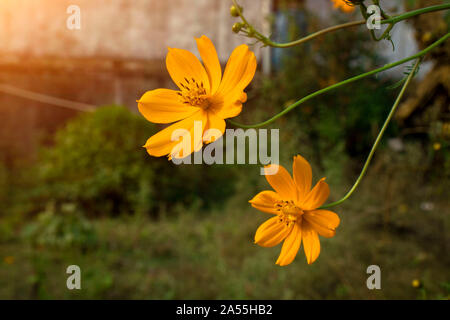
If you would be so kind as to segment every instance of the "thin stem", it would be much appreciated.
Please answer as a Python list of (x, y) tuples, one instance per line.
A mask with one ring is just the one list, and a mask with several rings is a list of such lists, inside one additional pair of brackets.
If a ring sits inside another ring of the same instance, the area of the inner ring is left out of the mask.
[(230, 120), (226, 120), (231, 124), (238, 127), (245, 128), (256, 128), (268, 125), (294, 109), (303, 103), (315, 97), (340, 87), (345, 85), (356, 81), (361, 79), (398, 66), (412, 60), (422, 57), (430, 51), (444, 42), (450, 37), (450, 33), (447, 34), (432, 44), (430, 46), (414, 55), (390, 64), (388, 64), (382, 67), (359, 75), (340, 82), (323, 89), (317, 91), (313, 93), (308, 95), (294, 103), (289, 106), (274, 116), (267, 120), (256, 124), (250, 125), (243, 124)]
[(395, 23), (399, 22), (403, 20), (409, 19), (415, 16), (427, 13), (450, 9), (450, 3), (446, 3), (448, 4), (436, 5), (432, 6), (418, 9), (408, 12), (395, 16), (392, 17), (388, 19), (382, 20), (381, 21), (382, 24), (391, 23)]
[(279, 48), (286, 48), (295, 46), (304, 43), (322, 35), (333, 32), (338, 30), (347, 28), (364, 24), (367, 22), (364, 20), (359, 20), (361, 21), (356, 21), (342, 24), (327, 28), (311, 34), (307, 36), (297, 40), (291, 42), (285, 43), (279, 43), (271, 41), (270, 39), (265, 37), (263, 43), (269, 46)]
[(419, 58), (416, 62), (401, 90), (397, 98), (376, 139), (369, 154), (361, 172), (359, 176), (353, 186), (343, 198), (335, 202), (325, 205), (319, 208), (322, 209), (329, 208), (340, 204), (347, 200), (357, 188), (368, 169), (369, 165), (378, 146), (382, 138), (384, 133), (397, 109), (398, 106), (407, 88), (415, 74), (417, 69), (421, 62), (422, 58)]
[[(319, 31), (297, 40), (286, 43), (279, 43), (271, 40), (257, 31), (247, 20), (243, 14), (236, 0), (232, 0), (234, 5), (237, 9), (238, 14), (244, 23), (250, 30), (254, 37), (263, 43), (268, 46), (279, 48), (286, 48), (299, 45), (322, 35), (333, 32), (338, 30), (360, 25), (365, 24), (365, 20), (356, 21), (342, 24), (327, 28)], [(387, 33), (391, 30), (396, 23), (413, 17), (419, 15), (432, 12), (450, 9), (450, 4), (443, 4), (423, 8), (404, 13), (396, 16), (390, 17), (384, 14), (387, 18), (380, 21), (381, 24), (389, 24), (388, 28), (379, 39), (378, 37), (377, 39), (372, 29), (372, 36), (378, 41), (384, 38)]]

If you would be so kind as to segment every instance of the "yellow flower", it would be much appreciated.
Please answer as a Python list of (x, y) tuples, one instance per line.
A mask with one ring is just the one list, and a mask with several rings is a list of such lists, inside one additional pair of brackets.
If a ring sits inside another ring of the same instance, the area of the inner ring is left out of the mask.
[[(149, 154), (157, 157), (167, 155), (171, 157), (181, 158), (201, 149), (203, 142), (208, 143), (213, 141), (223, 135), (226, 126), (225, 119), (239, 115), (242, 109), (242, 105), (248, 97), (244, 91), (253, 78), (256, 70), (257, 63), (254, 53), (250, 51), (247, 45), (239, 45), (232, 53), (227, 64), (223, 75), (215, 47), (209, 38), (203, 36), (196, 40), (198, 49), (203, 61), (203, 65), (193, 53), (182, 49), (170, 48), (166, 58), (166, 66), (169, 74), (180, 90), (158, 89), (146, 92), (138, 102), (139, 111), (150, 122), (163, 124), (174, 123), (151, 137), (144, 146)], [(172, 134), (178, 129), (185, 129), (186, 137), (190, 134), (191, 138), (190, 149), (182, 151), (174, 147), (179, 146), (179, 141), (172, 141)], [(194, 134), (194, 121), (201, 121), (201, 135)], [(215, 129), (222, 133), (218, 136), (203, 135), (209, 129)]]
[(354, 9), (354, 7), (350, 5), (343, 0), (332, 0), (335, 8), (338, 8), (345, 12), (352, 12)]
[(419, 288), (421, 285), (421, 284), (420, 280), (416, 279), (414, 279), (411, 284), (413, 284), (411, 285), (415, 288)]
[(308, 162), (299, 155), (294, 157), (293, 168), (293, 179), (284, 167), (273, 164), (265, 167), (265, 177), (275, 191), (263, 191), (256, 195), (250, 202), (253, 207), (264, 212), (275, 215), (262, 224), (257, 230), (255, 236), (255, 243), (264, 247), (272, 247), (284, 241), (279, 257), (275, 264), (282, 266), (290, 264), (294, 259), (302, 243), (308, 264), (314, 263), (320, 252), (320, 243), (318, 235), (330, 238), (334, 236), (340, 220), (337, 214), (328, 210), (317, 209), (326, 201), (329, 195), (329, 188), (323, 177), (311, 191), (312, 177), (312, 171)]

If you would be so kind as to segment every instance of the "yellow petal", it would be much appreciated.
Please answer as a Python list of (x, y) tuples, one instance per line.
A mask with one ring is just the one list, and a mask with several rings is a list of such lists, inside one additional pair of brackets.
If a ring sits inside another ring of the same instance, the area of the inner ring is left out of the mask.
[(225, 120), (219, 117), (215, 114), (209, 111), (207, 116), (208, 120), (207, 124), (205, 128), (205, 133), (203, 137), (203, 141), (207, 143), (210, 143), (217, 140), (218, 139), (222, 136), (225, 130), (226, 126)]
[(340, 220), (337, 214), (331, 211), (325, 210), (314, 210), (306, 212), (303, 216), (318, 233), (322, 236), (329, 238), (333, 237), (335, 235), (335, 231), (339, 224)]
[(253, 199), (249, 201), (253, 207), (259, 210), (268, 213), (275, 214), (279, 213), (275, 207), (276, 202), (281, 200), (281, 199), (277, 193), (273, 191), (263, 191), (259, 193), (253, 198)]
[(148, 139), (144, 147), (145, 147), (150, 155), (159, 157), (173, 153), (175, 147), (181, 143), (183, 138), (179, 136), (176, 141), (172, 141), (172, 136), (177, 129), (185, 129), (186, 133), (185, 136), (189, 134), (191, 139), (190, 150), (186, 150), (188, 153), (183, 155), (185, 156), (189, 155), (195, 148), (198, 149), (198, 145), (202, 143), (202, 132), (199, 137), (194, 134), (194, 121), (201, 121), (203, 131), (206, 122), (206, 115), (203, 110), (199, 110), (188, 118), (178, 122), (162, 130)]
[(198, 84), (203, 83), (204, 87), (207, 91), (208, 95), (210, 91), (210, 85), (207, 73), (205, 69), (201, 63), (194, 54), (186, 50), (174, 48), (170, 48), (166, 58), (166, 66), (169, 73), (172, 79), (179, 88), (183, 89), (182, 84), (186, 85), (186, 82), (191, 82), (193, 78)]
[(326, 178), (322, 178), (308, 194), (305, 199), (301, 202), (301, 208), (304, 210), (312, 210), (316, 209), (322, 205), (327, 199), (329, 196), (329, 188), (328, 184), (324, 181), (325, 179)]
[(211, 94), (214, 94), (217, 90), (220, 84), (221, 80), (222, 72), (220, 62), (215, 48), (213, 44), (209, 38), (203, 35), (202, 37), (196, 40), (198, 49), (203, 62), (207, 72), (211, 86)]
[(210, 108), (213, 112), (217, 114), (220, 118), (225, 119), (234, 117), (240, 114), (242, 110), (242, 105), (247, 99), (247, 94), (242, 91), (235, 91), (233, 96), (228, 95), (226, 99), (219, 93), (216, 94), (210, 98), (212, 104)]
[(247, 94), (244, 92), (243, 91), (239, 100), (239, 102), (244, 103), (247, 101)]
[(318, 257), (320, 253), (320, 243), (317, 232), (315, 231), (307, 221), (303, 220), (302, 223), (302, 238), (304, 251), (307, 259), (308, 264), (312, 264)]
[[(297, 197), (297, 192), (293, 181), (290, 175), (284, 167), (280, 165), (276, 164), (272, 164), (265, 167), (265, 176), (268, 182), (279, 195), (283, 200), (291, 200), (296, 201)], [(275, 174), (269, 174), (275, 172)]]
[(280, 255), (275, 263), (281, 266), (285, 266), (291, 263), (295, 258), (300, 247), (301, 243), (302, 235), (301, 228), (299, 223), (295, 223), (292, 230), (289, 235), (284, 241)]
[(189, 117), (199, 110), (199, 108), (191, 106), (181, 103), (180, 98), (177, 91), (166, 89), (156, 89), (145, 93), (138, 102), (138, 108), (141, 114), (149, 121), (155, 123), (172, 123)]
[(285, 223), (280, 222), (278, 217), (273, 217), (268, 220), (261, 225), (257, 230), (255, 236), (255, 243), (263, 247), (272, 247), (278, 244), (283, 241), (292, 229), (292, 225), (288, 227)]
[(229, 104), (223, 104), (218, 108), (219, 110), (217, 113), (218, 116), (224, 119), (232, 118), (237, 116), (241, 113), (242, 109), (242, 104), (239, 100), (237, 102)]
[(254, 53), (250, 51), (247, 45), (244, 44), (237, 47), (231, 54), (226, 66), (223, 78), (218, 90), (227, 100), (227, 95), (235, 96), (237, 91), (241, 96), (241, 93), (253, 78), (256, 70), (257, 62)]
[(299, 197), (299, 201), (304, 200), (311, 189), (312, 177), (312, 172), (310, 164), (302, 156), (298, 155), (294, 157), (293, 166), (293, 175), (294, 181), (296, 185)]

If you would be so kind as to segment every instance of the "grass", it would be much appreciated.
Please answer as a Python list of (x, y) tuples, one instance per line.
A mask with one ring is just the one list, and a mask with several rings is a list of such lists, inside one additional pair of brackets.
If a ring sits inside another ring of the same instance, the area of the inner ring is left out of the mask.
[[(274, 264), (281, 247), (267, 249), (256, 246), (252, 241), (256, 227), (268, 217), (245, 205), (245, 195), (238, 196), (221, 208), (209, 213), (180, 211), (177, 215), (153, 220), (138, 216), (96, 220), (93, 224), (99, 239), (97, 245), (86, 248), (73, 248), (61, 249), (25, 244), (19, 237), (0, 244), (0, 256), (4, 260), (0, 268), (0, 299), (83, 299), (340, 299), (440, 299), (449, 297), (448, 250), (448, 236), (445, 232), (449, 222), (444, 199), (433, 201), (434, 211), (424, 211), (420, 209), (421, 202), (429, 200), (429, 196), (416, 188), (421, 195), (402, 193), (390, 206), (381, 195), (386, 184), (373, 171), (371, 176), (354, 198), (345, 205), (337, 209), (343, 219), (334, 239), (321, 239), (322, 251), (318, 260), (311, 266), (307, 265), (302, 250), (290, 266), (282, 268)], [(69, 291), (66, 287), (66, 267), (72, 264), (80, 265), (82, 272), (82, 290)], [(371, 263), (381, 267), (382, 290), (368, 290), (366, 286), (366, 269)], [(412, 279), (420, 279), (424, 286), (418, 289), (411, 286)], [(383, 183), (378, 188), (372, 184), (377, 180)], [(406, 196), (408, 203), (402, 202)]]
[[(98, 237), (97, 244), (84, 247), (79, 246), (64, 248), (31, 244), (19, 236), (20, 227), (14, 235), (0, 244), (0, 298), (5, 299), (213, 299), (446, 299), (450, 298), (449, 283), (448, 229), (450, 221), (445, 194), (445, 187), (432, 184), (427, 187), (408, 169), (387, 168), (378, 161), (353, 197), (342, 206), (335, 208), (341, 217), (341, 224), (334, 239), (321, 239), (322, 250), (318, 260), (312, 265), (307, 265), (302, 249), (292, 264), (284, 268), (274, 265), (281, 246), (269, 249), (259, 247), (252, 242), (255, 229), (269, 216), (251, 208), (247, 203), (254, 189), (243, 190), (229, 201), (208, 212), (179, 208), (176, 215), (163, 215), (157, 220), (142, 216), (127, 216), (95, 220), (91, 222)], [(82, 290), (69, 291), (66, 287), (66, 267), (73, 264), (80, 265), (82, 272)], [(381, 267), (381, 290), (370, 290), (366, 287), (367, 267), (373, 264)], [(411, 282), (418, 278), (422, 284), (421, 288), (414, 288)], [(331, 192), (344, 193), (343, 188)]]

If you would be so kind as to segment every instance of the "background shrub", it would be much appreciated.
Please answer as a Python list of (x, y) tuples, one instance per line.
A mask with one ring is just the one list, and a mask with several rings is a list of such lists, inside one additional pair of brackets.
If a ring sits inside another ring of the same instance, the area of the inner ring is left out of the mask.
[(102, 107), (92, 113), (81, 115), (56, 134), (54, 145), (43, 148), (40, 158), (35, 166), (36, 182), (32, 192), (33, 201), (43, 207), (49, 202), (58, 204), (73, 203), (90, 215), (116, 215), (122, 213), (155, 213), (162, 209), (170, 208), (177, 204), (190, 205), (196, 204), (202, 207), (210, 207), (213, 198), (216, 203), (227, 198), (233, 190), (232, 178), (232, 170), (226, 167), (218, 168), (199, 165), (176, 166), (164, 158), (150, 157), (142, 146), (149, 137), (156, 132), (157, 128), (142, 117), (121, 106)]

